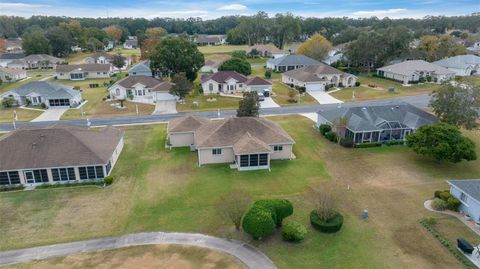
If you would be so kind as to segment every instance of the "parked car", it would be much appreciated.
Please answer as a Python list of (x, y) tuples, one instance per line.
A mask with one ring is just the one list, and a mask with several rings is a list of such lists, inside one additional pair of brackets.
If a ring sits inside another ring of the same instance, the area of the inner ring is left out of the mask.
[(270, 90), (266, 89), (263, 91), (264, 98), (265, 97), (270, 97)]
[(259, 92), (258, 93), (258, 97), (259, 101), (264, 101), (265, 99), (265, 97), (263, 93)]

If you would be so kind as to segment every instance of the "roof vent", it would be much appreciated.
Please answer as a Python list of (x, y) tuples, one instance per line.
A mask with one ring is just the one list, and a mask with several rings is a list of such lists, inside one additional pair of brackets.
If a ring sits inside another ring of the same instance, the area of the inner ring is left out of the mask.
[(362, 107), (362, 110), (366, 110), (367, 108), (366, 107)]

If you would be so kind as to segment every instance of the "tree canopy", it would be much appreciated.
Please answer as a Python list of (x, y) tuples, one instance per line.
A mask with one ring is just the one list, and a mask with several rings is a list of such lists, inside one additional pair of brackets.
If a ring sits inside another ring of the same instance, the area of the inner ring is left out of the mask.
[(259, 115), (260, 105), (258, 95), (256, 91), (251, 91), (253, 92), (245, 92), (243, 95), (243, 99), (239, 101), (239, 107), (237, 111), (237, 117), (258, 117)]
[(324, 37), (321, 35), (317, 33), (318, 34), (314, 34), (311, 38), (300, 45), (296, 52), (299, 54), (302, 54), (309, 57), (319, 61), (321, 61), (325, 59), (332, 47), (331, 43)]
[(223, 71), (234, 71), (242, 74), (246, 76), (250, 75), (252, 71), (250, 63), (245, 59), (241, 58), (234, 57), (234, 58), (229, 59), (222, 63), (218, 70)]
[(172, 81), (174, 84), (171, 89), (170, 93), (179, 97), (181, 98), (179, 99), (184, 99), (187, 94), (191, 92), (193, 86), (192, 82), (188, 80), (184, 73), (178, 73), (173, 76)]
[(52, 50), (51, 45), (50, 47), (49, 41), (45, 35), (46, 34), (41, 31), (32, 31), (34, 32), (29, 32), (25, 34), (24, 33), (22, 45), (23, 49), (27, 55), (34, 54), (50, 54)]

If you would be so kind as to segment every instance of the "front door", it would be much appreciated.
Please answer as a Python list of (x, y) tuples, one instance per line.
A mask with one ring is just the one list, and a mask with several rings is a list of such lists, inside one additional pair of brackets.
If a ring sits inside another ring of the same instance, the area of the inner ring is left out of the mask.
[(25, 177), (25, 180), (27, 184), (30, 183), (35, 183), (34, 178), (33, 171), (25, 171), (24, 173)]

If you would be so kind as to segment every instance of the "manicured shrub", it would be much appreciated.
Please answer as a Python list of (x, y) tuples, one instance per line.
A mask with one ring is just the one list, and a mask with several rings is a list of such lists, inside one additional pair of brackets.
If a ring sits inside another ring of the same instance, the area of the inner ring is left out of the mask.
[(358, 81), (356, 83), (355, 81), (355, 86), (358, 87), (362, 84)]
[(316, 211), (317, 210), (312, 210), (310, 214), (310, 221), (313, 227), (320, 231), (324, 233), (334, 233), (340, 230), (342, 226), (344, 221), (343, 217), (340, 213), (335, 211), (335, 213), (332, 217), (325, 221), (321, 220), (318, 215)]
[(432, 208), (438, 211), (442, 211), (446, 209), (447, 209), (448, 205), (447, 202), (441, 199), (437, 198), (435, 198), (432, 202), (431, 204)]
[(389, 141), (385, 143), (387, 146), (400, 145), (404, 145), (405, 143), (404, 141), (400, 140), (391, 140), (393, 141)]
[(325, 138), (326, 138), (331, 141), (333, 142), (337, 142), (337, 134), (335, 132), (331, 131), (330, 131), (326, 133), (325, 134)]
[(275, 230), (275, 222), (273, 217), (270, 211), (262, 207), (253, 205), (247, 212), (244, 216), (242, 222), (242, 227), (244, 231), (251, 235), (254, 239), (259, 240), (263, 238), (272, 234)]
[(271, 214), (273, 219), (277, 226), (281, 226), (282, 224), (283, 219), (293, 214), (293, 206), (290, 201), (289, 201), (285, 199), (271, 199), (267, 200), (259, 200), (254, 203), (254, 206), (266, 208), (264, 209), (268, 210)]
[(459, 200), (452, 196), (447, 200), (447, 208), (453, 211), (458, 211), (459, 207), (460, 207), (461, 203)]
[(437, 198), (441, 199), (440, 194), (444, 191), (438, 190), (434, 192), (434, 197)]
[(104, 179), (104, 181), (106, 185), (110, 185), (112, 184), (114, 179), (113, 176), (106, 176)]
[(319, 130), (321, 134), (325, 136), (326, 133), (331, 131), (332, 129), (330, 125), (326, 124), (322, 124), (319, 126)]
[(266, 79), (270, 79), (272, 75), (272, 73), (271, 69), (268, 69), (266, 70), (264, 75)]
[(355, 148), (364, 148), (379, 147), (383, 144), (379, 142), (372, 142), (370, 143), (364, 143), (355, 145)]
[(298, 222), (293, 221), (289, 221), (283, 226), (282, 231), (282, 236), (283, 240), (293, 242), (298, 242), (302, 241), (307, 233), (307, 231), (306, 227), (302, 224)]
[(448, 201), (449, 198), (452, 197), (449, 191), (444, 191), (440, 193), (439, 196), (440, 196), (439, 198), (445, 201)]

